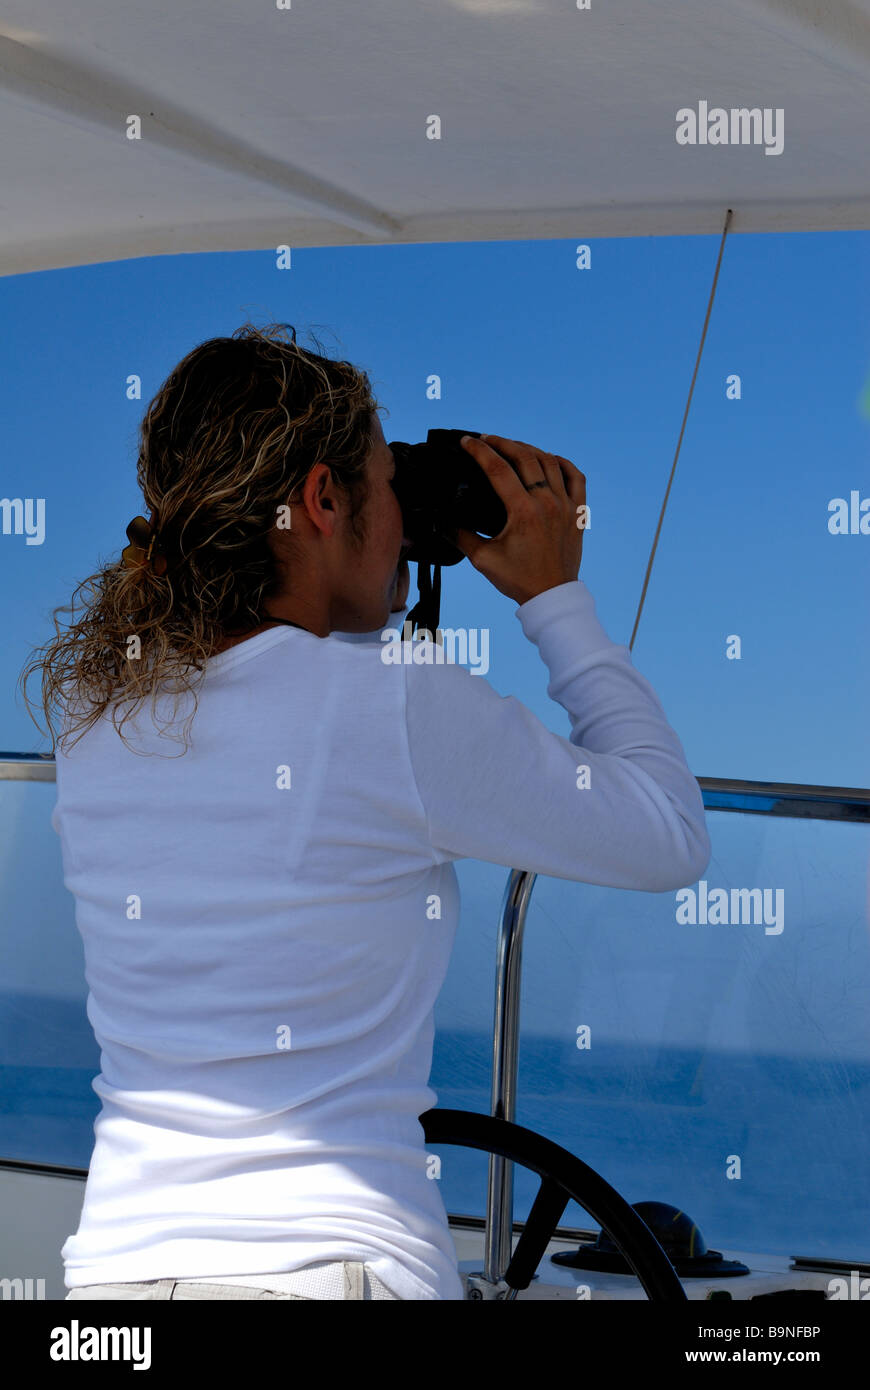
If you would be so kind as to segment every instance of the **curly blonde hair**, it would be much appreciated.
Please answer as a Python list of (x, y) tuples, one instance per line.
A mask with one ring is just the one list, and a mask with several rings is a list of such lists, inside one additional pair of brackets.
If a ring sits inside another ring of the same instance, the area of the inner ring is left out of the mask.
[[(327, 462), (337, 484), (349, 495), (352, 537), (362, 542), (361, 511), (367, 497), (366, 465), (377, 404), (365, 371), (298, 346), (293, 325), (271, 324), (260, 330), (248, 322), (232, 335), (202, 342), (174, 368), (149, 405), (141, 425), (137, 478), (167, 562), (166, 573), (126, 568), (120, 560), (107, 564), (76, 587), (70, 602), (53, 610), (55, 636), (33, 652), (18, 681), (31, 717), (42, 731), (27, 694), (28, 682), (41, 671), (41, 709), (53, 747), (71, 748), (111, 705), (115, 728), (124, 741), (123, 726), (150, 696), (155, 715), (157, 694), (167, 688), (179, 696), (193, 691), (193, 710), (181, 730), (185, 749), (196, 705), (196, 687), (223, 637), (261, 625), (264, 605), (282, 583), (268, 536), (279, 514), (315, 464)], [(148, 660), (130, 659), (130, 638), (138, 637)], [(60, 710), (65, 727), (58, 740), (52, 712)], [(62, 632), (57, 614), (70, 612), (71, 622)], [(81, 596), (85, 611), (74, 619)]]

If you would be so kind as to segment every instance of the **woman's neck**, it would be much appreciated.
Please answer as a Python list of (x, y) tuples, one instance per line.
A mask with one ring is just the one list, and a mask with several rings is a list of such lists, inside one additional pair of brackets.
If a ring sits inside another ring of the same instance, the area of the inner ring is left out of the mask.
[(215, 655), (243, 642), (275, 626), (286, 625), (306, 630), (303, 625), (292, 620), (281, 618), (267, 618), (259, 625), (241, 634), (235, 635), (225, 634), (215, 650)]

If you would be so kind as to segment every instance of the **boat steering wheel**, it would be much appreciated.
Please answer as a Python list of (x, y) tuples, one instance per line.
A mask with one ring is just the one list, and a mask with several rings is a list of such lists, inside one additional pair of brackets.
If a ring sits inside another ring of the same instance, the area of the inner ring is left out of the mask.
[(528, 1288), (569, 1200), (575, 1200), (607, 1232), (638, 1278), (650, 1301), (683, 1302), (688, 1298), (674, 1268), (653, 1233), (634, 1209), (596, 1172), (564, 1148), (529, 1129), (493, 1116), (459, 1110), (432, 1108), (419, 1117), (428, 1146), (455, 1145), (498, 1155), (538, 1174), (542, 1181), (504, 1277), (511, 1297)]

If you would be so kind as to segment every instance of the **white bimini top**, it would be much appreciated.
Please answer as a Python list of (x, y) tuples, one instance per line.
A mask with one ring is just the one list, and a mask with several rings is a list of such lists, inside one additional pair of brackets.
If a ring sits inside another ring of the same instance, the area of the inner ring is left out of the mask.
[[(102, 1102), (80, 1224), (63, 1246), (67, 1286), (168, 1278), (221, 1279), (291, 1271), (320, 1260), (362, 1259), (401, 1300), (462, 1299), (463, 1291), (439, 1183), (429, 1176), (420, 1114), (438, 1102), (430, 1081), (434, 1006), (447, 971), (460, 906), (453, 860), (469, 857), (572, 880), (650, 891), (674, 890), (698, 879), (711, 855), (701, 795), (656, 695), (597, 621), (592, 596), (580, 580), (541, 593), (515, 611), (550, 671), (549, 692), (570, 714), (571, 739), (552, 734), (530, 710), (460, 665), (424, 663), (428, 642), (416, 643), (412, 662), (387, 662), (379, 641), (346, 641), (280, 625), (212, 657), (199, 687), (189, 749), (158, 735), (146, 706), (124, 729), (130, 750), (105, 715), (66, 755), (57, 750), (57, 802), (53, 817), (85, 952), (89, 1017), (103, 1055), (94, 1087)], [(589, 786), (577, 787), (580, 764), (590, 767)]]

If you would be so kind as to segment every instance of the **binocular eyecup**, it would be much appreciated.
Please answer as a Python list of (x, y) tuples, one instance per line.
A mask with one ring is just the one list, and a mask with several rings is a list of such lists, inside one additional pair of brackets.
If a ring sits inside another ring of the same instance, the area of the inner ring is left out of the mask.
[[(440, 606), (440, 567), (458, 564), (464, 557), (463, 552), (450, 542), (449, 536), (459, 527), (487, 536), (497, 535), (507, 523), (507, 512), (481, 468), (460, 442), (464, 435), (479, 437), (479, 433), (467, 430), (430, 428), (425, 443), (390, 442), (397, 470), (391, 483), (401, 506), (404, 533), (410, 543), (405, 558), (418, 564), (419, 602), (406, 618), (413, 630), (422, 628), (436, 638)], [(430, 577), (429, 566), (434, 566), (434, 577)]]

